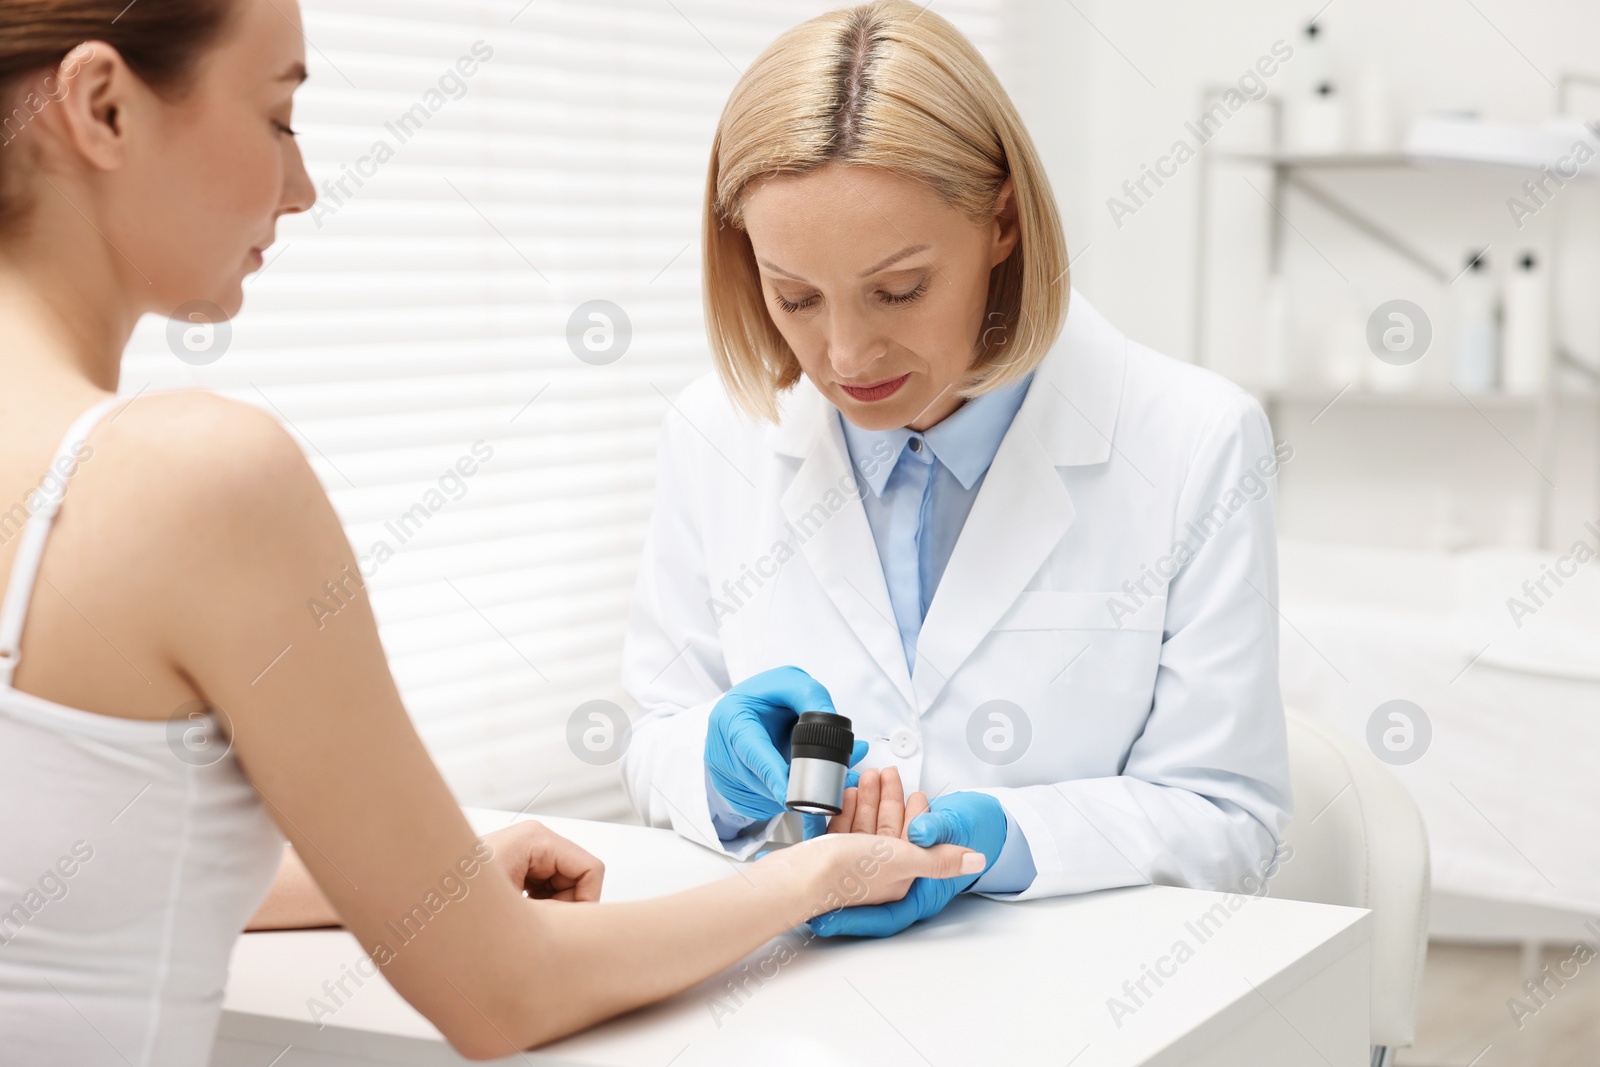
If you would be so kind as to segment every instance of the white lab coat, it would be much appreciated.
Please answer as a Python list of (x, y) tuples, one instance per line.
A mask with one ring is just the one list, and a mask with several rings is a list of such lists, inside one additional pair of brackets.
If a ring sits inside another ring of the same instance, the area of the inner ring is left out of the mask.
[[(1285, 728), (1278, 684), (1273, 479), (1278, 462), (1268, 423), (1254, 398), (1220, 377), (1132, 343), (1074, 293), (1062, 337), (1041, 365), (987, 474), (928, 610), (910, 673), (835, 408), (804, 379), (783, 398), (780, 425), (754, 423), (736, 413), (714, 375), (692, 382), (673, 403), (662, 430), (658, 492), (625, 644), (623, 683), (640, 707), (623, 759), (624, 783), (643, 818), (710, 847), (722, 848), (711, 821), (703, 757), (709, 711), (730, 685), (776, 665), (795, 664), (819, 680), (872, 748), (861, 766), (898, 767), (908, 792), (982, 791), (997, 797), (1027, 838), (1038, 877), (1019, 899), (1149, 883), (1233, 890), (1266, 869), (1291, 807)], [(738, 839), (730, 854), (747, 857), (771, 832)], [(1180, 570), (1173, 546), (1182, 540), (1193, 556)]]

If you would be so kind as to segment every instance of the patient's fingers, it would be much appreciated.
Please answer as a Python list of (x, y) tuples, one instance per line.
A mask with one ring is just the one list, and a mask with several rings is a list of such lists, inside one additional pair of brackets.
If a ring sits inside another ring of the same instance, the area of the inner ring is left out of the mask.
[(851, 831), (870, 834), (876, 833), (881, 791), (879, 770), (870, 768), (862, 771), (857, 788), (857, 799)]
[(849, 787), (844, 792), (840, 813), (830, 818), (827, 827), (827, 833), (846, 833), (851, 832), (857, 803), (858, 787)]
[(881, 769), (866, 769), (861, 772), (859, 785), (845, 789), (840, 813), (830, 818), (826, 827), (826, 833), (861, 833), (897, 837), (904, 840), (913, 819), (929, 810), (929, 802), (925, 793), (917, 791), (907, 798), (898, 768), (890, 767)]
[(914, 819), (930, 810), (930, 805), (926, 794), (920, 790), (911, 794), (906, 802), (903, 825), (901, 833), (902, 838), (908, 839), (909, 830)]
[(529, 895), (537, 899), (556, 899), (593, 902), (600, 899), (604, 875), (604, 865), (599, 859), (569, 840), (551, 831), (540, 834), (529, 854), (524, 883)]
[(874, 832), (880, 835), (897, 837), (902, 836), (905, 820), (905, 799), (903, 786), (898, 769), (894, 767), (887, 767), (880, 772), (880, 800)]

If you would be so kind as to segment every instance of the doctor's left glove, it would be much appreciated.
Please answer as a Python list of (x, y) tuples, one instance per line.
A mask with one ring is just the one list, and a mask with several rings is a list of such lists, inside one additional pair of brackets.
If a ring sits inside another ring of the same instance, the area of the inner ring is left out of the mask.
[[(1007, 817), (1000, 802), (986, 793), (958, 792), (931, 800), (930, 810), (914, 818), (906, 834), (911, 843), (925, 847), (941, 844), (956, 844), (981, 852), (986, 857), (985, 871), (994, 864), (1006, 843)], [(815, 934), (826, 937), (841, 936), (886, 937), (899, 932), (917, 921), (935, 915), (960, 893), (971, 887), (984, 872), (968, 877), (941, 879), (918, 878), (902, 900), (886, 904), (845, 908), (813, 918), (808, 924)]]
[[(836, 712), (828, 690), (799, 667), (787, 666), (761, 672), (735, 685), (714, 706), (710, 714), (705, 749), (705, 761), (711, 784), (735, 813), (762, 822), (784, 812), (788, 786), (790, 734), (802, 711)], [(866, 755), (867, 742), (857, 741), (850, 761), (853, 765)], [(850, 772), (846, 785), (853, 785), (857, 774)]]

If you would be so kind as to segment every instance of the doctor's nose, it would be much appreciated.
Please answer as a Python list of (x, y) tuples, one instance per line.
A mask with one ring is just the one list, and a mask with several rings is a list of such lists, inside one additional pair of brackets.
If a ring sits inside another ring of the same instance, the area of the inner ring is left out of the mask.
[(872, 368), (888, 350), (888, 341), (864, 317), (846, 314), (833, 316), (830, 321), (827, 342), (830, 365), (840, 379), (864, 379), (873, 373)]

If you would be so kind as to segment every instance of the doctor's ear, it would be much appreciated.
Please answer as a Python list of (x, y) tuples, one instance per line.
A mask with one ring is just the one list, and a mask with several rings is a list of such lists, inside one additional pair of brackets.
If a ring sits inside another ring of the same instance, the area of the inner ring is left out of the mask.
[(58, 70), (44, 77), (37, 89), (47, 94), (49, 102), (42, 117), (55, 128), (62, 148), (79, 157), (94, 169), (105, 171), (118, 169), (125, 160), (130, 118), (148, 110), (155, 99), (153, 91), (135, 74), (117, 50), (101, 40), (78, 45), (63, 60)]
[(991, 269), (1008, 259), (1019, 243), (1021, 235), (1017, 200), (1013, 179), (1008, 175), (996, 196), (991, 253)]

